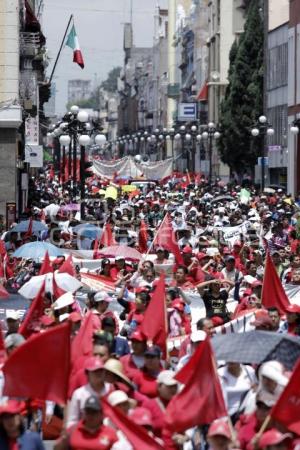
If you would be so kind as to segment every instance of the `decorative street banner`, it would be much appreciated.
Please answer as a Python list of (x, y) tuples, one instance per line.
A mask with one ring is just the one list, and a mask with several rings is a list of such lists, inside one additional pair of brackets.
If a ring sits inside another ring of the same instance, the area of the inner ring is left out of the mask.
[(159, 180), (171, 176), (172, 172), (172, 166), (173, 162), (172, 157), (166, 160), (154, 162), (148, 162), (144, 164), (137, 164), (132, 157), (126, 157), (115, 161), (105, 161), (93, 160), (93, 171), (97, 176), (111, 180), (116, 177), (123, 178), (130, 178), (134, 179), (143, 177), (148, 180)]

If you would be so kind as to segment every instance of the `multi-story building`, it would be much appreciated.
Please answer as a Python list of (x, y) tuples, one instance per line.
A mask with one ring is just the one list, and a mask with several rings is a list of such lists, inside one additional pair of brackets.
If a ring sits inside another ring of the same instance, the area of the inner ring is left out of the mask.
[[(298, 119), (300, 119), (300, 3), (296, 0), (290, 0), (289, 5), (288, 43), (288, 122), (289, 128), (295, 120), (299, 124)], [(300, 192), (300, 134), (296, 135), (292, 135), (289, 131), (288, 136), (288, 193), (297, 194)]]
[[(233, 42), (244, 31), (245, 11), (247, 0), (209, 0), (208, 4), (209, 10), (209, 35), (207, 43), (209, 52), (208, 83), (208, 120), (217, 124), (219, 123), (220, 106), (221, 102), (224, 97), (226, 88), (228, 84), (229, 55)], [(223, 165), (220, 161), (218, 153), (214, 147), (212, 160), (213, 162), (213, 175), (219, 176), (225, 179), (229, 177), (229, 171), (227, 166)]]
[(270, 184), (287, 186), (287, 170), (288, 154), (287, 150), (288, 134), (288, 66), (289, 0), (283, 0), (279, 2), (275, 0), (269, 0), (268, 25), (268, 41), (267, 68), (266, 79), (267, 97), (266, 114), (268, 119), (275, 131), (274, 135), (268, 138), (268, 156), (269, 178)]
[(81, 100), (86, 100), (90, 98), (92, 93), (92, 84), (91, 80), (73, 79), (75, 80), (69, 80), (68, 83), (68, 103), (71, 104), (77, 104), (75, 103)]
[(0, 135), (0, 214), (5, 214), (7, 203), (16, 203), (16, 213), (23, 211), (26, 205), (28, 189), (28, 165), (30, 165), (30, 155), (26, 154), (26, 150), (33, 145), (39, 146), (41, 141), (40, 124), (44, 119), (43, 112), (43, 103), (48, 100), (50, 93), (49, 87), (45, 81), (45, 68), (47, 64), (47, 58), (45, 44), (46, 40), (42, 33), (39, 18), (43, 2), (36, 2), (32, 0), (0, 0)]

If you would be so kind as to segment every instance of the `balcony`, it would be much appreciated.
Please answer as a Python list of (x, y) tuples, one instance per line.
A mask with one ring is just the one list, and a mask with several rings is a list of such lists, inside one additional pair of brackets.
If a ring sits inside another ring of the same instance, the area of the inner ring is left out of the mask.
[(21, 32), (20, 35), (20, 50), (21, 56), (26, 57), (30, 57), (34, 58), (38, 53), (41, 46), (41, 36), (39, 32), (34, 33), (30, 32)]

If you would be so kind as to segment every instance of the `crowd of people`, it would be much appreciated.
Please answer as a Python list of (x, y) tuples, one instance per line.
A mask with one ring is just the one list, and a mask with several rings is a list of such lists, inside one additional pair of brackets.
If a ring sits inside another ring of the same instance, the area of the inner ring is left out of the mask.
[[(288, 384), (292, 371), (279, 360), (274, 359), (251, 365), (233, 361), (216, 361), (216, 369), (228, 415), (207, 423), (202, 422), (183, 431), (171, 432), (166, 420), (170, 403), (184, 389), (179, 375), (208, 340), (213, 343), (215, 335), (226, 331), (228, 323), (233, 331), (261, 330), (300, 338), (300, 201), (280, 189), (267, 189), (262, 194), (252, 186), (226, 185), (220, 181), (209, 187), (204, 177), (174, 176), (162, 183), (145, 183), (130, 192), (119, 185), (114, 186), (115, 194), (107, 197), (104, 183), (93, 177), (89, 180), (85, 207), (85, 222), (94, 225), (101, 233), (84, 233), (76, 196), (56, 180), (49, 180), (47, 174), (32, 181), (32, 196), (26, 219), (44, 224), (42, 231), (13, 232), (15, 224), (1, 236), (1, 282), (8, 293), (16, 293), (36, 276), (47, 273), (67, 273), (82, 283), (80, 290), (66, 292), (60, 289), (39, 292), (44, 302), (43, 313), (36, 319), (30, 336), (23, 334), (23, 320), (18, 311), (8, 310), (4, 327), (4, 349), (2, 364), (31, 338), (69, 321), (71, 328), (71, 340), (75, 340), (89, 319), (92, 323), (91, 350), (70, 379), (68, 405), (62, 405), (46, 400), (9, 398), (5, 396), (5, 375), (1, 377), (2, 393), (0, 408), (0, 449), (44, 449), (42, 440), (49, 434), (56, 438), (55, 449), (137, 449), (130, 436), (107, 413), (107, 404), (122, 412), (121, 416), (139, 429), (143, 428), (153, 439), (153, 448), (194, 450), (198, 449), (285, 450), (299, 447), (300, 427), (291, 429), (272, 419), (269, 414)], [(148, 337), (143, 322), (149, 306), (156, 298), (161, 282), (165, 287), (165, 298), (167, 345)], [(34, 242), (52, 243), (58, 248), (62, 255), (51, 259), (15, 258), (14, 253), (25, 244)], [(265, 277), (267, 266), (275, 271), (274, 285), (279, 284), (288, 301), (284, 308), (276, 300), (274, 292), (266, 290)], [(252, 317), (245, 330), (234, 330), (234, 324), (241, 317)], [(122, 247), (129, 253), (110, 255), (106, 250)], [(97, 280), (103, 284), (103, 289), (95, 288)], [(213, 399), (206, 407), (214, 411)], [(194, 402), (200, 401), (195, 393)]]

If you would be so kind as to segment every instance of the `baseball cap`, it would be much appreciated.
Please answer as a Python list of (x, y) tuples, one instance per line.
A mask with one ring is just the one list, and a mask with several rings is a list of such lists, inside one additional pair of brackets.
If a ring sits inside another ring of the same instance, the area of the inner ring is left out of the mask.
[(147, 340), (146, 336), (144, 336), (142, 332), (138, 330), (137, 330), (132, 333), (131, 334), (129, 338), (131, 340), (133, 340), (141, 342), (146, 342)]
[(164, 252), (164, 248), (162, 246), (158, 246), (160, 247), (157, 247), (155, 251), (157, 252), (161, 251)]
[(70, 315), (69, 313), (65, 313), (59, 316), (59, 322), (61, 323), (67, 320), (67, 318), (68, 320)]
[(53, 304), (53, 306), (54, 310), (58, 310), (70, 305), (72, 305), (74, 302), (74, 298), (71, 292), (66, 292), (66, 293), (59, 297)]
[(219, 436), (223, 436), (230, 440), (231, 440), (232, 437), (228, 423), (224, 420), (223, 419), (219, 419), (217, 420), (216, 420), (210, 425), (207, 436), (210, 437)]
[(88, 409), (96, 411), (101, 411), (102, 409), (100, 401), (98, 397), (93, 395), (92, 394), (86, 401), (84, 405), (84, 409)]
[(261, 448), (265, 448), (265, 447), (279, 444), (282, 442), (287, 439), (292, 439), (292, 434), (288, 433), (282, 433), (278, 430), (274, 428), (273, 428), (263, 433), (259, 441), (259, 447)]
[(19, 311), (15, 310), (6, 310), (6, 320), (10, 319), (11, 320), (19, 320), (20, 316), (19, 318)]
[(90, 372), (95, 371), (100, 369), (104, 369), (104, 364), (101, 359), (95, 356), (93, 356), (88, 358), (87, 358), (84, 365), (85, 370)]
[(273, 361), (268, 361), (263, 364), (262, 365), (260, 369), (259, 374), (260, 376), (264, 376), (276, 382), (280, 385), (282, 386), (286, 386), (288, 382), (288, 378), (283, 374), (283, 366), (278, 361), (272, 360)]
[(191, 340), (191, 342), (195, 343), (200, 342), (205, 340), (207, 336), (206, 332), (205, 332), (202, 330), (197, 330), (193, 332), (192, 333), (190, 338)]
[(142, 407), (135, 407), (129, 415), (130, 419), (136, 424), (142, 426), (148, 426), (152, 427), (153, 424), (151, 412), (147, 409)]
[(14, 415), (16, 414), (20, 414), (23, 408), (23, 407), (22, 403), (16, 400), (10, 399), (4, 404), (0, 406), (0, 415), (5, 414), (10, 414)]
[(235, 261), (235, 257), (231, 255), (229, 255), (225, 258), (225, 262), (234, 261)]
[(94, 301), (97, 302), (104, 301), (108, 303), (112, 302), (114, 300), (105, 292), (97, 292), (94, 297)]
[(125, 260), (125, 257), (123, 256), (116, 256), (115, 259), (115, 261)]
[(163, 384), (167, 386), (174, 386), (178, 385), (178, 381), (174, 378), (175, 374), (173, 371), (169, 370), (164, 370), (160, 372), (157, 378), (157, 383), (159, 384)]
[(132, 402), (132, 401), (124, 391), (120, 390), (115, 390), (117, 391), (114, 391), (109, 395), (107, 399), (109, 403), (113, 406), (116, 406), (122, 403), (128, 402)]
[(159, 347), (157, 346), (151, 346), (153, 347), (149, 347), (146, 351), (144, 355), (147, 356), (151, 356), (160, 358), (161, 354), (161, 351)]
[(183, 254), (192, 254), (193, 252), (192, 248), (189, 246), (185, 246), (182, 251)]

